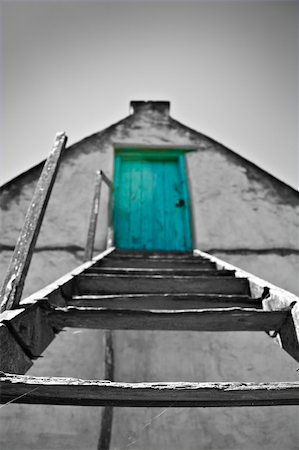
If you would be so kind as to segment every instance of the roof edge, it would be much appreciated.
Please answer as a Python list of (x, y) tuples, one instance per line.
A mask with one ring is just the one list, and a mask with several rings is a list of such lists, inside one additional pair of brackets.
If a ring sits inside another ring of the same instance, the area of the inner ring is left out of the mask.
[[(47, 158), (46, 158), (41, 161), (28, 169), (22, 172), (15, 177), (9, 180), (2, 185), (0, 187), (0, 193), (5, 190), (9, 189), (10, 185), (11, 185), (16, 182), (21, 178), (27, 175), (30, 175), (31, 173), (40, 169), (42, 170)], [(112, 128), (123, 123), (132, 117), (132, 115), (129, 115), (122, 119), (97, 132), (91, 134), (81, 139), (80, 139), (69, 146), (65, 148), (63, 156), (64, 156), (66, 152), (68, 152), (73, 149), (72, 148), (85, 141), (95, 136), (100, 135), (105, 132), (109, 131)]]
[(282, 185), (286, 188), (290, 190), (299, 197), (299, 190), (291, 186), (264, 169), (259, 166), (245, 157), (237, 153), (236, 152), (220, 142), (215, 140), (209, 136), (206, 135), (186, 125), (171, 117), (170, 116), (170, 120), (175, 123), (189, 131), (193, 133), (197, 134), (201, 136), (215, 145), (222, 147), (225, 150), (230, 153), (233, 158), (241, 161), (245, 161), (252, 168), (258, 171), (265, 176), (273, 181)]

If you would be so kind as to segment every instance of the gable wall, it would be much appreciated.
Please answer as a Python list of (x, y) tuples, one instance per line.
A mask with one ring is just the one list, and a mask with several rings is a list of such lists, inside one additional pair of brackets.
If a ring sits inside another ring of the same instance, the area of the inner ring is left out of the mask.
[[(198, 150), (187, 155), (189, 186), (192, 201), (195, 247), (211, 252), (223, 259), (299, 295), (297, 280), (298, 266), (298, 195), (292, 190), (214, 141), (181, 125), (150, 105), (146, 105), (123, 121), (70, 147), (65, 153), (48, 208), (26, 285), (25, 294), (32, 293), (81, 263), (86, 238), (95, 170), (102, 169), (109, 177), (113, 178), (113, 143), (160, 145), (195, 145)], [(194, 333), (118, 331), (114, 335), (116, 379), (126, 381), (183, 381), (290, 381), (296, 379), (297, 364), (285, 354), (263, 333)], [(274, 408), (198, 409), (171, 409), (163, 413), (161, 409), (115, 408), (112, 448), (189, 450), (198, 447), (199, 441), (204, 449), (293, 449), (299, 441), (295, 407)], [(2, 435), (3, 449), (84, 449), (95, 448), (100, 426), (100, 408), (81, 408), (10, 405), (2, 409), (3, 431)], [(76, 376), (84, 378), (100, 378), (104, 376), (102, 331), (72, 330), (58, 336), (29, 372), (35, 375)], [(2, 265), (0, 269), (3, 274), (23, 221), (40, 169), (35, 169), (11, 182), (2, 199)], [(107, 215), (107, 188), (103, 185), (101, 213), (96, 244), (98, 250), (105, 248)], [(75, 356), (79, 354), (85, 356), (79, 361)]]

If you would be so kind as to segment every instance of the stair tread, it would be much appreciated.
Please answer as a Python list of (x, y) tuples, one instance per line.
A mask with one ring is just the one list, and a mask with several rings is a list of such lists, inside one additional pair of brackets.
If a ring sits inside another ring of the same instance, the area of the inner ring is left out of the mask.
[[(91, 273), (88, 272), (78, 275), (79, 278), (103, 278), (110, 279), (108, 278), (115, 279), (130, 279), (128, 278), (137, 279), (196, 279), (194, 280), (201, 279), (210, 279), (209, 275), (204, 274), (200, 276), (196, 275), (197, 276), (191, 275), (178, 275), (162, 274), (164, 275), (156, 274), (150, 274), (148, 275), (144, 274), (140, 275), (136, 274), (131, 274), (97, 273)], [(220, 279), (226, 278), (230, 280), (247, 280), (247, 278), (238, 277), (238, 278), (233, 277), (229, 276), (217, 276), (214, 278), (222, 278)], [(219, 273), (226, 273), (226, 271), (219, 270)]]
[(127, 267), (138, 268), (173, 268), (185, 268), (194, 268), (199, 267), (216, 268), (216, 264), (208, 260), (198, 260), (168, 259), (159, 259), (129, 258), (118, 259), (116, 258), (106, 258), (96, 263), (94, 267), (107, 267), (105, 266), (120, 268)]
[(157, 330), (198, 331), (269, 331), (278, 329), (288, 316), (289, 311), (266, 311), (255, 308), (242, 308), (238, 307), (224, 308), (186, 309), (181, 310), (173, 309), (169, 310), (151, 309), (116, 309), (104, 307), (79, 307), (72, 306), (65, 308), (56, 308), (49, 312), (49, 317), (61, 327), (68, 327), (98, 329)]
[(193, 292), (219, 294), (217, 293), (230, 294), (250, 294), (249, 284), (247, 278), (238, 278), (231, 276), (206, 276), (198, 275), (194, 276), (178, 275), (133, 275), (101, 274), (87, 273), (78, 276), (75, 281), (78, 294), (108, 294), (127, 293), (125, 294), (138, 293), (170, 293), (174, 292), (181, 293)]
[(299, 382), (262, 383), (234, 382), (145, 382), (138, 383), (122, 382), (113, 382), (106, 380), (87, 380), (75, 378), (49, 377), (38, 377), (4, 374), (0, 376), (1, 397), (0, 401), (2, 404), (10, 402), (28, 404), (78, 405), (83, 406), (146, 406), (151, 407), (156, 406), (179, 407), (193, 406), (202, 407), (237, 406), (295, 405), (299, 403)]
[(148, 258), (158, 258), (162, 257), (167, 258), (179, 257), (177, 258), (183, 257), (187, 258), (192, 257), (196, 257), (204, 259), (202, 256), (198, 256), (194, 255), (193, 251), (153, 251), (131, 250), (124, 250), (116, 249), (108, 256), (113, 257), (125, 257)]
[(125, 294), (103, 295), (92, 294), (84, 295), (75, 295), (68, 301), (68, 305), (81, 306), (98, 306), (116, 308), (133, 308), (141, 309), (145, 308), (160, 309), (193, 309), (199, 308), (233, 306), (262, 308), (262, 301), (259, 299), (254, 299), (246, 295), (197, 294), (195, 293), (181, 294), (175, 293), (171, 294)]
[[(262, 310), (258, 308), (250, 308), (234, 306), (235, 307), (223, 308), (222, 309), (216, 308), (200, 308), (195, 310), (191, 310), (187, 309), (177, 311), (176, 309), (168, 309), (160, 310), (150, 309), (146, 309), (138, 311), (138, 315), (139, 314), (150, 312), (157, 312), (158, 315), (168, 314), (177, 314), (188, 313), (195, 314), (205, 312), (209, 313), (210, 312), (219, 314), (231, 312), (245, 312), (243, 313), (252, 312), (256, 312), (259, 314), (264, 314), (270, 316), (277, 316), (286, 317), (291, 312), (288, 310), (278, 310), (272, 311), (266, 310)], [(113, 311), (113, 308), (99, 307), (82, 307), (69, 306), (65, 307), (57, 307), (53, 308), (53, 311), (61, 311), (66, 312), (75, 310), (82, 311)], [(132, 309), (123, 308), (123, 311), (132, 311)], [(120, 313), (120, 310), (115, 313)]]
[(71, 298), (77, 299), (78, 298), (97, 298), (101, 299), (118, 298), (137, 298), (135, 299), (146, 297), (164, 298), (169, 297), (173, 298), (178, 297), (179, 299), (198, 298), (208, 298), (212, 299), (215, 298), (240, 299), (244, 300), (245, 299), (258, 301), (261, 299), (254, 299), (246, 294), (222, 294), (198, 293), (167, 293), (155, 294), (147, 293), (143, 294), (139, 293), (129, 294), (87, 294), (75, 295)]
[(192, 261), (196, 261), (200, 262), (201, 261), (206, 262), (204, 261), (209, 261), (209, 259), (198, 256), (190, 255), (170, 255), (160, 254), (155, 255), (135, 254), (116, 254), (112, 253), (106, 256), (107, 259), (135, 259), (154, 260), (158, 262), (161, 260), (169, 260)]
[(234, 270), (219, 270), (211, 268), (197, 268), (193, 269), (189, 268), (175, 268), (177, 269), (169, 268), (136, 268), (128, 267), (124, 268), (108, 267), (94, 267), (96, 268), (91, 268), (86, 271), (85, 274), (105, 274), (134, 275), (169, 275), (200, 276), (201, 274), (205, 276), (234, 276), (235, 272)]

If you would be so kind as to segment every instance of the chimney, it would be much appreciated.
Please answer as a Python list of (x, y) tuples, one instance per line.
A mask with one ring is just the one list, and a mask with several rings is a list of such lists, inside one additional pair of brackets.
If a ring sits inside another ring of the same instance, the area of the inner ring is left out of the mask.
[(130, 102), (130, 113), (134, 114), (139, 112), (143, 110), (150, 110), (157, 111), (164, 115), (168, 116), (170, 111), (170, 102), (168, 101), (135, 101), (135, 100)]

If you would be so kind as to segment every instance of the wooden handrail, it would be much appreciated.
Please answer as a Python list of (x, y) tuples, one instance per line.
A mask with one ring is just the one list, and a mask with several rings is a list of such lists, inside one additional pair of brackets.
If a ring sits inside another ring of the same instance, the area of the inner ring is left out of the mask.
[[(96, 174), (91, 212), (88, 231), (86, 244), (85, 249), (84, 257), (84, 261), (90, 261), (93, 257), (95, 237), (99, 211), (102, 180), (109, 187), (112, 192), (114, 187), (112, 182), (105, 174), (102, 170), (96, 171)], [(110, 208), (109, 206), (108, 216), (109, 214), (108, 220), (109, 224), (107, 225), (110, 227), (111, 216), (110, 212)]]
[(102, 176), (102, 178), (103, 180), (112, 191), (114, 190), (114, 186), (112, 181), (107, 177), (105, 173), (101, 170), (100, 172)]
[(35, 190), (33, 198), (26, 214), (25, 221), (17, 242), (7, 273), (0, 291), (0, 303), (1, 301), (0, 312), (17, 307), (21, 298), (26, 276), (29, 268), (37, 238), (41, 227), (42, 222), (59, 166), (61, 156), (66, 144), (67, 138), (64, 132), (57, 133), (55, 139), (53, 147), (46, 161)]
[(100, 200), (101, 187), (102, 183), (102, 175), (101, 171), (97, 171), (96, 174), (94, 189), (94, 194), (93, 198), (88, 231), (87, 239), (85, 249), (84, 257), (84, 261), (88, 261), (92, 259), (94, 247), (96, 228), (99, 210)]

